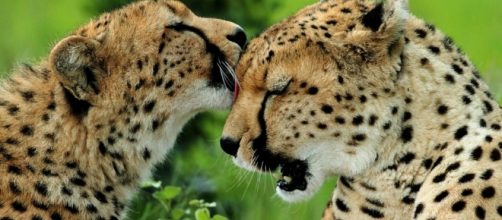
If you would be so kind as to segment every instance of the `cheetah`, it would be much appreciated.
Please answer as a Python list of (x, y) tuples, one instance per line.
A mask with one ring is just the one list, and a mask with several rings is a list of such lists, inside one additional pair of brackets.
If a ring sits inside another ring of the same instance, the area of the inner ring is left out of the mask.
[(224, 128), (221, 143), (223, 150), (231, 156), (236, 164), (251, 171), (278, 172), (282, 173), (276, 185), (276, 193), (286, 201), (305, 200), (314, 194), (328, 177), (338, 176), (337, 185), (330, 204), (324, 214), (324, 219), (418, 219), (422, 220), (465, 219), (502, 219), (502, 163), (501, 159), (502, 139), (502, 111), (472, 63), (452, 41), (433, 26), (410, 14), (406, 0), (373, 1), (369, 0), (327, 0), (307, 7), (293, 16), (270, 28), (249, 44), (237, 67), (241, 89)]
[(239, 58), (246, 39), (243, 29), (233, 23), (222, 20), (198, 17), (179, 1), (152, 0), (135, 2), (111, 13), (106, 13), (71, 34), (56, 44), (47, 59), (35, 66), (25, 65), (3, 82), (0, 91), (0, 219), (48, 219), (124, 219), (127, 211), (127, 206), (140, 182), (148, 178), (154, 165), (161, 161), (173, 146), (176, 137), (185, 123), (197, 113), (211, 109), (226, 109), (232, 104), (235, 87), (233, 69)]

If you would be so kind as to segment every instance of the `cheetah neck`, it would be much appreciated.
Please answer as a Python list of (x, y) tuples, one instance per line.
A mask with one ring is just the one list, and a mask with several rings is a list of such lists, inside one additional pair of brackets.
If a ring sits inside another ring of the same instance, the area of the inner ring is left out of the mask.
[[(22, 175), (18, 178), (19, 182), (36, 180), (42, 180), (52, 191), (47, 197), (48, 201), (58, 205), (61, 201), (80, 207), (85, 207), (86, 203), (96, 200), (110, 205), (111, 215), (124, 216), (125, 205), (132, 197), (139, 183), (148, 178), (154, 165), (162, 160), (174, 144), (175, 139), (182, 127), (195, 113), (178, 114), (167, 115), (159, 120), (156, 133), (140, 124), (142, 117), (126, 113), (118, 114), (112, 103), (108, 108), (92, 106), (86, 116), (79, 119), (73, 115), (63, 88), (43, 64), (36, 68), (28, 67), (13, 75), (3, 86), (0, 96), (0, 110), (2, 114), (0, 121), (0, 161), (7, 159), (8, 163), (0, 163), (0, 167), (3, 171), (10, 164), (16, 167)], [(5, 188), (8, 183), (1, 181), (0, 188)]]

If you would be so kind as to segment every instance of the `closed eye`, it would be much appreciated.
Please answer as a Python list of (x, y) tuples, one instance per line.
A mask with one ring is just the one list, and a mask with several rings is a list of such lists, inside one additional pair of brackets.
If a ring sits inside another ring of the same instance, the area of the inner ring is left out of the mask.
[(280, 95), (284, 94), (287, 90), (289, 86), (290, 85), (292, 80), (291, 79), (286, 82), (279, 83), (274, 85), (273, 87), (268, 90), (270, 91), (268, 91), (270, 95)]

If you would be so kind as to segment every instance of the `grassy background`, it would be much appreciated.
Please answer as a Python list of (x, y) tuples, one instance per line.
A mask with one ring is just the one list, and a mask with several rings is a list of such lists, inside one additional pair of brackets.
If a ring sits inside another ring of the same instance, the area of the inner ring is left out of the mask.
[[(294, 204), (284, 203), (274, 195), (274, 180), (268, 175), (249, 173), (233, 166), (228, 157), (219, 150), (218, 141), (226, 112), (202, 114), (189, 125), (179, 139), (177, 148), (157, 170), (155, 177), (165, 184), (182, 186), (188, 192), (195, 197), (218, 202), (218, 206), (215, 211), (228, 216), (232, 219), (263, 219), (319, 219), (334, 186), (334, 180), (328, 181), (323, 189), (314, 199), (304, 203)], [(65, 35), (101, 12), (124, 4), (130, 0), (18, 0), (14, 1), (0, 1), (0, 27), (4, 33), (0, 35), (0, 75), (5, 76), (20, 63), (36, 63), (40, 58), (45, 57), (53, 44)], [(498, 100), (502, 102), (502, 1), (492, 0), (473, 1), (469, 0), (410, 0), (412, 11), (417, 15), (436, 25), (439, 29), (453, 37), (455, 41), (471, 58), (482, 73)], [(198, 14), (232, 20), (242, 25), (250, 36), (254, 36), (268, 26), (282, 19), (315, 0), (297, 0), (293, 1), (273, 0), (184, 0)], [(151, 197), (151, 192), (142, 191), (131, 207), (131, 219), (157, 219), (165, 215), (161, 207)]]

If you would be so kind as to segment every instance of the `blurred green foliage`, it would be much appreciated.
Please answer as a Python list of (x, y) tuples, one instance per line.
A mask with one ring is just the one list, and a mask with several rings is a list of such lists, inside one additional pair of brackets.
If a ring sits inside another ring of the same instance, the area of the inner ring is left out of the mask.
[[(287, 204), (274, 195), (275, 180), (268, 174), (251, 173), (235, 167), (227, 156), (219, 150), (219, 138), (226, 112), (203, 113), (190, 123), (179, 138), (175, 149), (159, 167), (153, 178), (161, 181), (166, 185), (182, 187), (182, 196), (172, 201), (178, 209), (190, 209), (189, 201), (194, 198), (217, 202), (215, 207), (198, 207), (194, 210), (207, 208), (208, 212), (221, 214), (231, 219), (247, 220), (306, 219), (319, 219), (334, 186), (334, 180), (327, 181), (320, 193), (310, 201), (297, 204)], [(0, 36), (0, 75), (6, 75), (20, 63), (35, 63), (46, 55), (56, 41), (100, 13), (119, 7), (132, 0), (17, 0), (15, 1), (0, 1), (0, 26), (3, 32)], [(454, 38), (456, 42), (472, 59), (479, 68), (497, 98), (502, 101), (502, 21), (502, 1), (490, 0), (479, 1), (463, 0), (410, 0), (412, 12), (434, 24), (441, 30)], [(292, 14), (299, 9), (318, 0), (298, 0), (292, 1), (272, 0), (183, 0), (189, 7), (199, 15), (226, 19), (238, 23), (246, 29), (249, 36), (255, 36), (268, 26)], [(165, 219), (170, 216), (169, 211), (158, 197), (152, 196), (157, 191), (146, 188), (141, 190), (131, 207), (130, 219)], [(208, 214), (203, 210), (200, 215)]]

